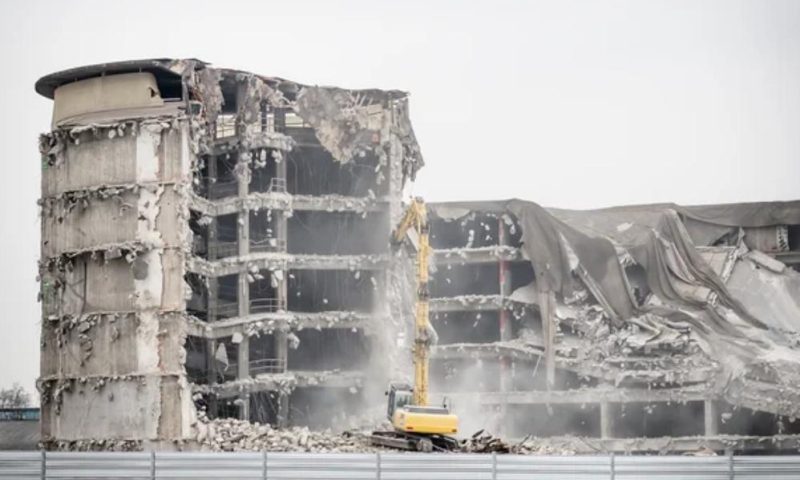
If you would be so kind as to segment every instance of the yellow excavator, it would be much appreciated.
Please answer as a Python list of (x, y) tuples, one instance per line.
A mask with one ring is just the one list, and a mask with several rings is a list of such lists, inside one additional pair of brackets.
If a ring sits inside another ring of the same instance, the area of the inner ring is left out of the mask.
[(425, 202), (418, 197), (413, 199), (393, 233), (391, 240), (393, 246), (401, 246), (408, 237), (416, 248), (417, 280), (417, 296), (415, 308), (415, 319), (413, 355), (414, 371), (414, 387), (401, 383), (391, 383), (387, 392), (388, 400), (388, 417), (394, 427), (393, 431), (374, 431), (371, 437), (372, 444), (407, 450), (427, 451), (456, 449), (458, 442), (452, 436), (458, 432), (458, 417), (450, 411), (447, 406), (429, 406), (428, 401), (429, 367), (429, 355), (430, 347), (435, 338), (435, 332), (429, 323), (429, 292), (428, 288), (429, 274), (429, 258), (431, 251), (429, 240), (429, 227)]

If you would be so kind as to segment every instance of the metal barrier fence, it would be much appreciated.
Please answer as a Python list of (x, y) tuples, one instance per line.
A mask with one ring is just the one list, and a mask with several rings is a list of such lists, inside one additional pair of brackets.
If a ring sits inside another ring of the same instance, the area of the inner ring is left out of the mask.
[(642, 479), (667, 480), (800, 479), (800, 456), (737, 456), (705, 457), (670, 456), (537, 456), (397, 453), (364, 454), (244, 453), (164, 453), (144, 452), (128, 453), (0, 452), (0, 479), (85, 479), (89, 478), (154, 480), (161, 479), (253, 479), (286, 480), (290, 479), (467, 480), (509, 480), (548, 479), (625, 480)]

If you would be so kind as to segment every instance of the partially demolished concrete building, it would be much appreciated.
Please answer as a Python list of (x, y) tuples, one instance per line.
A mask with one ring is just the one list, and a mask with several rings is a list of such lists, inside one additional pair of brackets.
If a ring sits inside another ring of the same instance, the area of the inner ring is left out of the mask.
[(368, 361), (381, 344), (395, 304), (386, 297), (389, 259), (388, 237), (401, 212), (400, 194), (406, 179), (414, 176), (422, 161), (408, 118), (407, 97), (403, 92), (314, 87), (239, 71), (214, 68), (200, 61), (157, 59), (83, 67), (46, 76), (36, 83), (37, 92), (54, 100), (52, 132), (42, 136), (42, 229), (41, 292), (43, 303), (41, 379), (43, 438), (64, 445), (97, 442), (162, 443), (195, 439), (196, 405), (207, 410), (210, 416), (235, 416), (275, 424), (324, 422), (359, 411), (366, 376), (384, 385), (390, 374), (383, 355)]
[[(679, 451), (705, 447), (715, 450), (796, 450), (800, 445), (800, 389), (798, 385), (800, 304), (800, 202), (681, 207), (676, 205), (647, 205), (588, 211), (547, 210), (531, 202), (509, 201), (432, 204), (432, 245), (436, 249), (431, 294), (432, 323), (438, 334), (432, 385), (462, 408), (464, 421), (482, 419), (472, 427), (504, 432), (507, 437), (544, 436), (575, 451)], [(582, 437), (582, 442), (566, 441), (565, 436)]]
[[(390, 251), (388, 237), (402, 210), (402, 189), (424, 163), (409, 120), (407, 95), (402, 92), (318, 87), (209, 65), (199, 60), (155, 59), (83, 67), (48, 75), (37, 82), (36, 91), (54, 101), (52, 132), (42, 136), (42, 252), (40, 271), (43, 308), (41, 378), (43, 440), (52, 448), (190, 448), (209, 433), (199, 424), (203, 418), (234, 417), (273, 425), (345, 428), (347, 419), (383, 405), (385, 383), (409, 372), (413, 280), (408, 256)], [(433, 263), (431, 312), (438, 339), (431, 364), (434, 398), (448, 397), (461, 417), (464, 434), (483, 427), (511, 438), (580, 436), (570, 450), (795, 449), (800, 446), (797, 334), (800, 324), (800, 202), (692, 207), (657, 205), (577, 212), (542, 208), (530, 202), (510, 201), (430, 204)]]

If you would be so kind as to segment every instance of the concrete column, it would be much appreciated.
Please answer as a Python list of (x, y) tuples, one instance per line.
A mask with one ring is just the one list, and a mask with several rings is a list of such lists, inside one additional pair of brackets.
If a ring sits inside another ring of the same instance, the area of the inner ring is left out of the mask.
[(213, 277), (208, 279), (207, 296), (207, 319), (209, 323), (214, 323), (217, 319), (218, 293), (218, 282), (217, 278)]
[(288, 367), (288, 350), (287, 333), (284, 331), (280, 331), (276, 330), (274, 334), (274, 346), (275, 358), (282, 362), (285, 367)]
[[(510, 267), (510, 262), (501, 260), (499, 263), (499, 290), (501, 298), (504, 300), (510, 296), (512, 292), (512, 279)], [(501, 308), (499, 320), (500, 337), (501, 341), (507, 341), (512, 339), (511, 315), (505, 308)], [(498, 243), (501, 246), (507, 246), (508, 242), (505, 223), (502, 219), (498, 219), (498, 230), (499, 234)]]
[(275, 233), (278, 243), (278, 251), (286, 251), (288, 235), (288, 219), (284, 210), (273, 211)]
[(250, 377), (249, 364), (250, 360), (249, 337), (245, 333), (242, 339), (238, 345), (237, 354), (237, 364), (238, 368), (237, 373), (237, 378), (240, 380), (246, 379)]
[[(275, 331), (274, 336), (274, 345), (275, 357), (286, 366), (288, 372), (288, 345), (286, 332), (282, 331)], [(278, 395), (278, 401), (277, 424), (278, 427), (284, 427), (288, 425), (289, 399), (288, 393), (279, 390)]]
[(274, 129), (276, 132), (283, 133), (285, 132), (285, 116), (286, 110), (278, 108), (274, 110)]
[[(207, 370), (207, 382), (209, 385), (213, 385), (217, 383), (215, 354), (217, 345), (216, 339), (207, 339), (207, 353), (206, 358), (207, 362), (206, 366)], [(207, 412), (210, 418), (215, 418), (217, 414), (217, 399), (214, 393), (208, 395)]]
[(287, 162), (286, 153), (282, 152), (283, 154), (280, 159), (281, 160), (276, 160), (276, 178), (282, 180), (282, 182), (285, 186), (287, 183)]
[(707, 437), (719, 435), (719, 415), (717, 403), (713, 400), (704, 400), (704, 435)]
[(278, 394), (278, 404), (277, 419), (276, 423), (278, 428), (284, 428), (288, 426), (289, 420), (289, 394), (285, 392), (281, 391)]
[[(238, 310), (238, 316), (244, 317), (250, 314), (250, 290), (248, 278), (248, 272), (239, 272), (237, 292)], [(249, 254), (249, 210), (245, 209), (239, 212), (239, 219), (238, 223), (237, 236), (239, 256), (245, 256)]]
[(248, 276), (248, 272), (241, 272), (238, 276), (237, 292), (238, 312), (238, 317), (245, 317), (249, 315), (250, 309), (250, 297)]
[[(286, 210), (274, 211), (273, 214), (275, 233), (278, 243), (278, 251), (283, 252), (287, 251), (288, 233), (288, 219)], [(288, 293), (287, 288), (289, 271), (284, 267), (283, 277), (278, 286), (276, 293), (279, 309), (288, 309)], [(276, 178), (281, 179), (285, 185), (287, 172), (287, 161), (284, 157), (276, 166)]]
[(237, 231), (238, 253), (239, 256), (244, 256), (250, 254), (250, 246), (249, 242), (250, 232), (250, 221), (249, 210), (245, 209), (239, 210), (237, 224), (238, 224)]
[(548, 390), (552, 389), (554, 385), (555, 371), (555, 326), (554, 322), (555, 298), (554, 292), (545, 289), (540, 284), (538, 297), (544, 343), (544, 355), (547, 385)]
[[(500, 341), (508, 341), (512, 339), (512, 329), (510, 312), (505, 308), (504, 303), (505, 299), (509, 297), (512, 289), (510, 263), (501, 259), (499, 263), (499, 291), (501, 298), (501, 307), (499, 311), (499, 333)], [(504, 356), (499, 358), (500, 364), (500, 392), (507, 392), (512, 389), (512, 375), (511, 360)], [(510, 420), (507, 413), (508, 407), (505, 398), (500, 406), (500, 416), (504, 424), (501, 426), (503, 435), (511, 430), (506, 422)], [(505, 223), (500, 217), (498, 220), (498, 245), (504, 246), (508, 243)]]
[(278, 284), (278, 288), (276, 290), (276, 296), (278, 304), (278, 311), (288, 311), (288, 279), (289, 272), (285, 267), (283, 272), (283, 276)]
[[(249, 192), (250, 172), (246, 175), (237, 175), (237, 183), (238, 195), (240, 199), (244, 199), (248, 196)], [(248, 170), (251, 167), (247, 166)], [(240, 154), (241, 152), (244, 150), (240, 150)]]
[[(249, 166), (244, 164), (242, 158), (247, 152), (241, 145), (242, 139), (246, 136), (248, 125), (245, 118), (247, 93), (248, 86), (247, 82), (238, 82), (236, 93), (236, 107), (237, 111), (236, 128), (236, 134), (240, 142), (237, 161), (237, 167), (244, 167), (237, 173), (238, 185), (238, 195), (242, 206), (238, 213), (237, 230), (238, 256), (245, 256), (249, 254), (250, 248), (249, 240), (250, 234), (250, 221), (249, 210), (242, 205), (249, 192), (249, 174), (244, 176), (243, 171), (249, 170)], [(249, 285), (247, 272), (240, 272), (238, 280), (237, 296), (238, 306), (238, 316), (243, 317), (249, 315)]]
[(207, 161), (208, 178), (206, 187), (210, 189), (210, 186), (215, 184), (218, 177), (218, 165), (216, 156), (210, 155)]
[[(217, 218), (214, 216), (208, 227), (207, 249), (208, 253), (208, 259), (213, 260), (217, 258), (216, 243), (218, 239), (217, 230)], [(218, 166), (216, 157), (212, 155), (208, 157), (207, 165), (208, 175), (207, 184), (207, 188), (211, 189), (211, 186), (215, 184), (218, 177)]]
[(216, 217), (212, 217), (212, 219), (208, 226), (207, 247), (207, 256), (208, 260), (212, 261), (217, 259), (218, 255), (217, 256), (218, 251), (217, 247), (218, 237), (218, 222)]
[[(208, 277), (207, 318), (209, 323), (217, 321), (218, 289), (218, 281), (216, 277)], [(207, 256), (209, 261), (217, 260), (218, 222), (216, 216), (214, 216), (208, 226), (207, 251)], [(217, 180), (217, 162), (215, 157), (211, 156), (208, 161), (208, 169), (209, 179)]]
[[(288, 219), (285, 211), (278, 211), (274, 213), (276, 236), (280, 252), (286, 250), (288, 234)], [(288, 346), (286, 333), (282, 331), (276, 331), (274, 335), (274, 345), (275, 357), (282, 362), (284, 366), (288, 367)], [(277, 400), (277, 427), (287, 427), (289, 418), (289, 394), (280, 390)], [(279, 284), (276, 292), (279, 308), (288, 309), (288, 270), (284, 269), (283, 278)], [(285, 154), (281, 161), (276, 163), (276, 178), (283, 180), (283, 184), (287, 184), (287, 159)], [(285, 109), (276, 109), (274, 115), (276, 132), (285, 132)]]
[(392, 106), (391, 115), (384, 115), (381, 133), (381, 142), (389, 144), (387, 163), (383, 168), (388, 168), (388, 186), (390, 233), (394, 227), (400, 220), (403, 214), (403, 210), (401, 201), (403, 190), (403, 148), (401, 143), (393, 132), (393, 117), (397, 114), (395, 106)]
[(614, 423), (613, 412), (613, 405), (606, 401), (600, 402), (600, 422), (601, 438), (605, 439), (608, 438), (614, 438), (614, 431), (613, 427)]
[[(237, 379), (242, 380), (250, 378), (250, 371), (249, 364), (250, 360), (249, 337), (245, 334), (238, 345), (237, 352)], [(240, 419), (249, 420), (250, 416), (250, 409), (249, 394), (245, 393), (239, 396), (241, 403), (239, 410)]]
[(260, 119), (255, 118), (251, 118), (249, 125), (246, 116), (248, 109), (246, 105), (248, 89), (248, 84), (244, 82), (239, 82), (237, 86), (235, 98), (237, 115), (236, 122), (236, 134), (240, 139), (246, 136), (248, 126)]

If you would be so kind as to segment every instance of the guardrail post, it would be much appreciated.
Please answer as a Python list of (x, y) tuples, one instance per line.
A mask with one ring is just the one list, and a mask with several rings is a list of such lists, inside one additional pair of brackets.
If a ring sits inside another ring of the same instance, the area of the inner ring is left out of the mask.
[(381, 480), (382, 476), (382, 471), (381, 456), (380, 452), (376, 452), (376, 480)]
[(497, 457), (496, 452), (492, 452), (492, 480), (497, 480)]
[(268, 471), (267, 470), (267, 452), (266, 450), (262, 452), (262, 468), (263, 480), (267, 480)]
[(46, 480), (47, 475), (46, 470), (46, 452), (43, 448), (43, 450), (41, 450), (41, 480)]
[(728, 459), (729, 475), (729, 480), (734, 480), (735, 476), (734, 463), (734, 458), (733, 451), (732, 449), (728, 451), (728, 456), (727, 454)]
[(150, 456), (150, 472), (151, 480), (156, 480), (156, 464), (155, 451), (151, 449)]
[(610, 454), (610, 480), (615, 480), (615, 452), (612, 451)]

